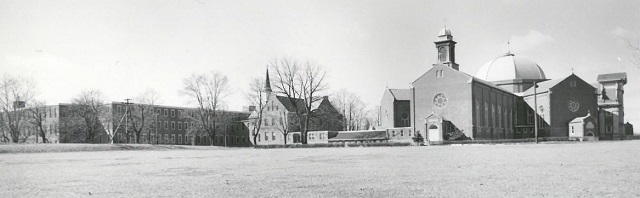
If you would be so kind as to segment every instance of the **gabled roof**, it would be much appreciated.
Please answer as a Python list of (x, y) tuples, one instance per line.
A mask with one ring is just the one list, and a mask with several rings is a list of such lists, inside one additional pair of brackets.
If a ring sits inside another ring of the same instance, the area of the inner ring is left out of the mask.
[(323, 103), (327, 103), (328, 106), (329, 104), (332, 108), (333, 106), (329, 100), (328, 101), (328, 97), (322, 97), (322, 99), (320, 99), (320, 100), (313, 103), (312, 104), (312, 105), (311, 109), (314, 110), (318, 109)]
[[(458, 70), (456, 70), (447, 66), (442, 65), (442, 67), (446, 68), (450, 70), (464, 75), (474, 82), (482, 84), (496, 89), (501, 90), (507, 93), (515, 95), (511, 92), (490, 82), (485, 81), (479, 78), (477, 78), (471, 75), (464, 72), (462, 72)], [(432, 70), (441, 65), (437, 65), (435, 66), (434, 66), (422, 75), (412, 82), (412, 84), (416, 82), (423, 77)]]
[[(296, 108), (291, 102), (288, 97), (282, 96), (276, 96), (276, 99), (284, 106), (286, 110), (290, 112), (294, 112), (296, 109)], [(305, 103), (303, 99), (297, 98), (295, 98), (293, 99), (297, 106), (297, 109), (300, 110), (304, 110), (305, 108)]]
[(577, 117), (569, 122), (570, 123), (574, 123), (581, 122), (586, 119), (589, 118), (593, 119), (590, 114), (589, 112), (586, 116), (581, 117)]
[(598, 75), (597, 80), (598, 82), (617, 81), (619, 80), (624, 81), (625, 85), (627, 81), (627, 74), (624, 72), (620, 72), (622, 73), (618, 73), (602, 74)]
[(388, 89), (395, 100), (411, 100), (411, 90), (409, 89)]
[(380, 131), (349, 131), (339, 132), (335, 137), (331, 138), (329, 138), (329, 141), (339, 141), (360, 140), (383, 140), (387, 139), (387, 135), (386, 130), (382, 130)]

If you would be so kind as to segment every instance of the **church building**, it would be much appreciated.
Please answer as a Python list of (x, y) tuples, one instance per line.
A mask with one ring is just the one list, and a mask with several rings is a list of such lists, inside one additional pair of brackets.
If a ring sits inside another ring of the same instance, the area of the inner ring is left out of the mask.
[(301, 144), (303, 139), (300, 126), (304, 124), (298, 117), (297, 112), (302, 112), (306, 115), (311, 115), (309, 125), (307, 128), (308, 132), (307, 142), (313, 142), (318, 141), (323, 142), (327, 142), (329, 137), (328, 131), (337, 131), (342, 130), (343, 124), (343, 117), (331, 103), (327, 96), (324, 96), (318, 101), (313, 102), (311, 112), (306, 114), (305, 110), (305, 100), (301, 98), (291, 98), (274, 93), (271, 87), (268, 70), (267, 69), (266, 76), (265, 86), (263, 90), (266, 96), (266, 100), (261, 118), (258, 113), (259, 109), (252, 107), (248, 120), (245, 120), (245, 124), (249, 129), (249, 136), (250, 140), (253, 145), (272, 145)]
[[(595, 131), (584, 136), (595, 136), (601, 139), (620, 139), (624, 134), (624, 112), (622, 96), (626, 77), (624, 73), (599, 75), (597, 84), (591, 84), (574, 74), (558, 79), (547, 79), (543, 69), (533, 61), (509, 52), (502, 56), (493, 59), (481, 67), (475, 76), (459, 71), (460, 64), (456, 63), (455, 48), (456, 44), (450, 30), (445, 27), (439, 33), (435, 43), (437, 50), (437, 61), (427, 72), (411, 83), (411, 87), (407, 89), (386, 89), (380, 104), (379, 116), (380, 120), (379, 127), (388, 129), (403, 127), (409, 127), (431, 143), (453, 140), (490, 140), (532, 138), (536, 136), (534, 128), (538, 128), (538, 137), (570, 137), (569, 123), (578, 118), (592, 122), (582, 125), (592, 127), (581, 131)], [(407, 117), (409, 121), (408, 126), (403, 122)]]

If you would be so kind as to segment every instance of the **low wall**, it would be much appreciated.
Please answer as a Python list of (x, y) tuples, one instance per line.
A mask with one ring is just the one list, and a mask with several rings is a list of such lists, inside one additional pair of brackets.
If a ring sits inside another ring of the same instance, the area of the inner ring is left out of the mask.
[(344, 143), (340, 143), (320, 144), (305, 144), (271, 145), (259, 145), (254, 147), (256, 148), (260, 148), (264, 149), (269, 148), (307, 148), (330, 147), (367, 147), (390, 146), (408, 146), (412, 145), (412, 143), (402, 142), (388, 142), (366, 143), (357, 143), (348, 142)]
[[(460, 144), (493, 144), (514, 143), (522, 143), (535, 142), (535, 138), (526, 138), (524, 139), (513, 139), (491, 140), (470, 140), (450, 141), (446, 141), (438, 142), (438, 143), (443, 145)], [(538, 137), (538, 142), (546, 142), (565, 141), (570, 141), (572, 140), (568, 137), (540, 137), (539, 139)]]

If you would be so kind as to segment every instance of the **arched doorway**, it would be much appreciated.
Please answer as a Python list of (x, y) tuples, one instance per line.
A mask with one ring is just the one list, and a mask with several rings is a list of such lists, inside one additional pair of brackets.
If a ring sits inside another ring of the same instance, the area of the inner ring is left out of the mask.
[(425, 141), (429, 142), (429, 144), (438, 144), (442, 143), (443, 139), (443, 135), (442, 131), (443, 127), (443, 118), (440, 116), (433, 114), (429, 115), (426, 119), (425, 117), (424, 123), (425, 135)]
[(442, 141), (442, 132), (440, 128), (436, 125), (434, 124), (430, 124), (428, 127), (428, 140), (431, 141)]

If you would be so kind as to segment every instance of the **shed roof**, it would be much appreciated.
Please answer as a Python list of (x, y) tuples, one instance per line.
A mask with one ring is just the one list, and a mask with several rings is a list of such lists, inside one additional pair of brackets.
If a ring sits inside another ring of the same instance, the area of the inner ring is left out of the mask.
[(409, 89), (389, 89), (389, 90), (394, 98), (396, 99), (394, 100), (411, 100), (411, 90)]
[(329, 141), (335, 141), (356, 140), (383, 140), (387, 139), (387, 135), (386, 130), (376, 130), (374, 131), (349, 131), (339, 132), (335, 137), (331, 138), (329, 138)]

